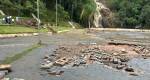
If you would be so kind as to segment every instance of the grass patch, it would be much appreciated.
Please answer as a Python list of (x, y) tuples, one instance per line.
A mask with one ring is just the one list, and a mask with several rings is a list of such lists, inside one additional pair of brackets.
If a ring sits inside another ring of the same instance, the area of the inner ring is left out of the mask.
[(5, 64), (9, 64), (19, 59), (20, 59), (35, 49), (41, 46), (42, 45), (37, 44), (33, 45), (31, 45), (33, 46), (25, 50), (20, 53), (18, 53), (15, 55), (11, 57), (8, 57), (0, 63)]
[[(53, 26), (55, 27), (50, 27), (56, 32), (63, 32), (64, 30), (64, 32), (67, 31), (71, 30), (72, 28), (72, 27), (68, 22), (68, 21), (64, 22), (58, 22), (58, 26), (57, 27)], [(81, 27), (79, 24), (75, 23), (74, 24), (75, 28), (80, 29)], [(56, 24), (54, 23), (49, 23), (52, 24)]]
[[(55, 26), (52, 27), (53, 30), (57, 32), (67, 30), (73, 29), (71, 28), (73, 27), (66, 22), (58, 22), (58, 26), (57, 27)], [(56, 23), (52, 23), (50, 24), (54, 24)]]
[[(28, 27), (17, 25), (0, 25), (0, 34), (11, 34), (24, 33), (34, 33), (39, 31), (37, 30), (39, 29), (36, 29)], [(40, 29), (42, 30), (38, 30), (41, 32), (48, 32), (48, 30), (46, 29)]]

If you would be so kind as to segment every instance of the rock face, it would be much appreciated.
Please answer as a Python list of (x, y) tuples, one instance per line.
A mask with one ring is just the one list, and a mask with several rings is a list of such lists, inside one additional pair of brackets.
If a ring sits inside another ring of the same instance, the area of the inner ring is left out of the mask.
[(97, 8), (96, 6), (96, 10), (94, 14), (93, 15), (93, 26), (97, 28), (102, 27), (100, 28), (109, 27), (111, 26), (110, 23), (111, 25), (110, 19), (111, 13), (110, 9), (105, 6), (102, 2), (101, 0), (94, 0), (96, 4)]

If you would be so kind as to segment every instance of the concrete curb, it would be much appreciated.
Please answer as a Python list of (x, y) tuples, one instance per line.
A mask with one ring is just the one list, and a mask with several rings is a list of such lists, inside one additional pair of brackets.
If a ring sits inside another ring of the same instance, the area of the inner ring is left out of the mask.
[[(40, 34), (38, 33), (19, 33), (17, 34), (0, 34), (0, 38), (7, 38), (20, 37), (33, 36), (38, 36)], [(52, 33), (51, 32), (47, 32), (46, 34), (51, 35)]]
[(115, 28), (91, 28), (91, 30), (106, 31), (121, 31), (134, 32), (150, 32), (150, 30), (142, 29), (144, 30), (140, 29), (127, 29)]
[(64, 30), (60, 31), (57, 31), (57, 33), (61, 33), (71, 31), (69, 30)]

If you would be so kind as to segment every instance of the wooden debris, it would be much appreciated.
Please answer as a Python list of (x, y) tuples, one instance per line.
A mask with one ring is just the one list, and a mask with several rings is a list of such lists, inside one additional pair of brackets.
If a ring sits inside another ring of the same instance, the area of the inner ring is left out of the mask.
[(9, 70), (7, 71), (11, 72), (11, 65), (7, 64), (3, 65), (0, 65), (0, 71), (5, 70)]
[(65, 72), (63, 71), (54, 71), (52, 72), (47, 73), (50, 75), (58, 76), (63, 74)]

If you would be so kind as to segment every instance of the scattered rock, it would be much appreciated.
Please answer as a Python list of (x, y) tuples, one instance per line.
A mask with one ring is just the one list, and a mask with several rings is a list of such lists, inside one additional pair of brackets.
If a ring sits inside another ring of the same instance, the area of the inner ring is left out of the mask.
[(119, 53), (113, 53), (114, 57), (115, 56), (119, 55)]
[[(67, 68), (69, 65), (69, 68), (72, 67), (84, 66), (86, 64), (90, 64), (94, 63), (106, 65), (106, 66), (117, 69), (118, 70), (124, 70), (132, 75), (137, 75), (134, 70), (134, 69), (130, 67), (129, 68), (127, 63), (131, 58), (143, 55), (146, 56), (146, 55), (149, 56), (148, 50), (145, 50), (146, 49), (148, 48), (143, 48), (145, 49), (143, 50), (139, 50), (142, 48), (138, 48), (138, 46), (133, 44), (119, 43), (115, 43), (113, 42), (106, 45), (88, 44), (72, 46), (64, 46), (57, 48), (54, 52), (54, 54), (48, 55), (46, 55), (44, 59), (44, 64), (40, 67), (44, 69), (49, 69), (51, 70), (51, 68), (55, 68), (56, 70), (48, 71), (50, 75), (59, 75), (63, 73), (65, 71), (56, 71), (62, 69), (57, 69), (55, 67), (63, 68)], [(131, 52), (135, 53), (132, 55)], [(134, 55), (134, 54), (138, 53), (136, 54), (138, 55)], [(135, 50), (136, 48), (136, 52)], [(140, 53), (138, 52), (140, 51)]]
[(123, 62), (128, 62), (129, 60), (130, 59), (126, 57), (122, 58), (124, 57), (120, 58), (120, 61)]
[(130, 72), (134, 72), (134, 69), (130, 67), (128, 67), (124, 69), (126, 70), (124, 71)]
[(43, 64), (41, 65), (41, 69), (48, 69), (52, 67), (53, 65), (53, 63), (49, 63), (47, 64)]
[(5, 76), (5, 72), (1, 71), (0, 72), (0, 80), (2, 80)]
[(49, 59), (51, 57), (49, 55), (45, 55), (44, 59)]
[(124, 65), (118, 65), (117, 64), (116, 69), (120, 70), (124, 68), (126, 66)]
[(10, 78), (4, 78), (1, 80), (10, 80)]
[(24, 80), (26, 79), (15, 78), (13, 79), (10, 80)]
[(26, 79), (15, 78), (11, 79), (9, 78), (5, 78), (1, 80), (24, 80)]
[(68, 59), (64, 57), (65, 58), (61, 58), (56, 61), (55, 61), (54, 65), (57, 66), (63, 66), (69, 62), (69, 59)]
[(121, 49), (121, 52), (124, 54), (128, 52), (124, 49)]
[(58, 76), (63, 74), (65, 72), (63, 71), (51, 71), (53, 72), (48, 72), (49, 75), (53, 75)]
[(116, 64), (120, 63), (120, 60), (116, 58), (114, 58), (112, 62), (112, 63)]
[(150, 57), (150, 53), (148, 55), (147, 53), (145, 57)]
[(134, 72), (130, 72), (132, 73), (129, 73), (130, 75), (134, 76), (138, 76), (140, 75)]

